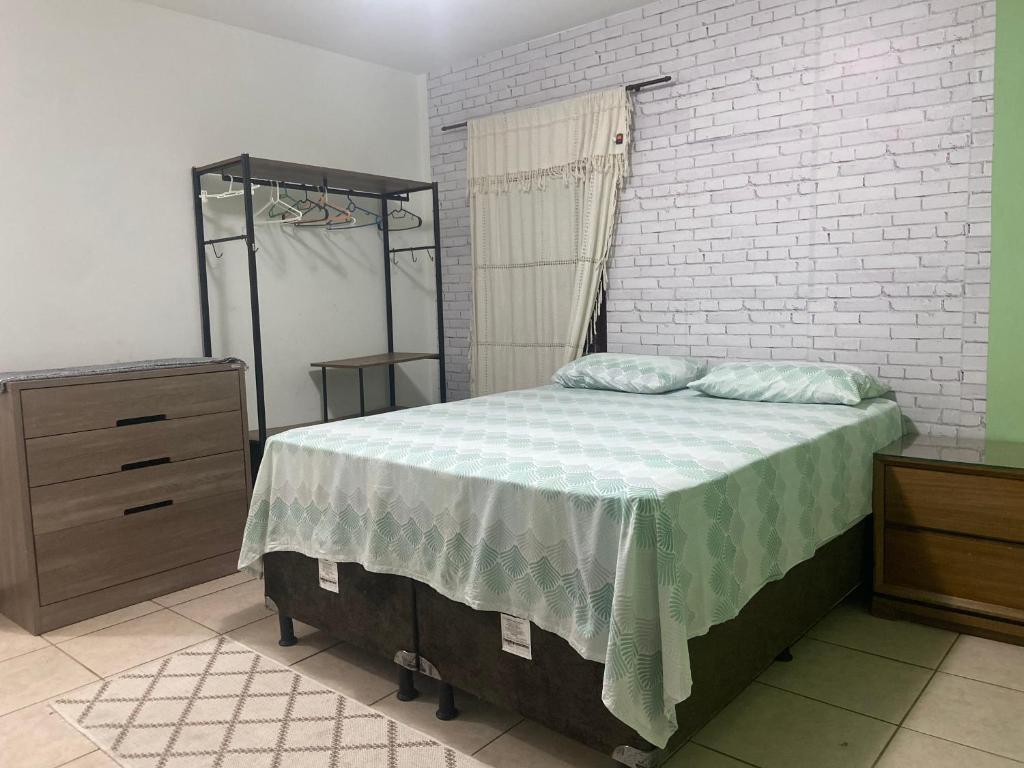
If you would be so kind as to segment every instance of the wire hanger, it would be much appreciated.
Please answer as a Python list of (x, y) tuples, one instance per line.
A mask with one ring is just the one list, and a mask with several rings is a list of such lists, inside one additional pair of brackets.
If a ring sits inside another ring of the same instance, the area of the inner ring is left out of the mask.
[[(279, 188), (277, 198), (267, 213), (267, 218), (281, 217), (283, 220), (288, 214), (288, 209), (299, 210), (298, 206), (302, 201), (292, 196), (285, 187), (283, 191)], [(279, 205), (285, 210), (279, 211), (274, 210)]]
[[(229, 176), (229, 186), (228, 190), (218, 193), (214, 193), (204, 190), (200, 190), (200, 199), (204, 203), (212, 199), (225, 199), (240, 196), (244, 194), (244, 184), (242, 189), (234, 189), (235, 176)], [(252, 184), (251, 188), (254, 192), (259, 188), (259, 184)]]
[[(351, 196), (347, 195), (348, 204), (346, 208), (352, 217), (352, 223), (329, 223), (326, 228), (329, 230), (353, 229), (362, 227), (379, 225), (380, 221), (380, 215), (361, 206), (354, 202)], [(356, 214), (364, 214), (372, 219), (368, 221), (360, 221), (361, 217)]]
[[(275, 183), (274, 189), (271, 193), (268, 202), (253, 214), (254, 219), (258, 218), (265, 212), (277, 205), (283, 206), (287, 211), (281, 214), (281, 218), (278, 220), (273, 219), (269, 213), (266, 220), (258, 222), (260, 224), (274, 224), (295, 223), (300, 221), (303, 217), (303, 213), (296, 208), (284, 202), (281, 198), (279, 183)], [(291, 216), (287, 217), (290, 211)]]
[(342, 209), (335, 206), (329, 202), (327, 188), (326, 186), (321, 189), (321, 195), (320, 200), (314, 204), (323, 210), (324, 215), (316, 220), (305, 219), (301, 221), (295, 222), (296, 226), (304, 227), (309, 226), (335, 224), (347, 223), (353, 219), (352, 214), (346, 209)]
[[(388, 217), (389, 231), (399, 231), (421, 227), (423, 219), (411, 211), (404, 209), (404, 201), (399, 201), (398, 208), (388, 213)], [(382, 200), (383, 209), (387, 210), (387, 200)], [(382, 221), (377, 224), (379, 229), (383, 230), (383, 223)], [(410, 221), (413, 223), (402, 226), (401, 223)], [(399, 226), (393, 226), (392, 221), (399, 222)]]
[(304, 215), (315, 209), (326, 210), (320, 203), (309, 198), (309, 190), (304, 188), (304, 196), (303, 200), (296, 202), (295, 207), (301, 210)]

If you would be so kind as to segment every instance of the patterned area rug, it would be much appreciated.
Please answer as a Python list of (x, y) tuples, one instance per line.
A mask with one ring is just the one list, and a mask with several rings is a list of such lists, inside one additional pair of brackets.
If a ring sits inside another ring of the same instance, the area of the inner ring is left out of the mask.
[(484, 768), (479, 762), (223, 637), (76, 691), (54, 703), (54, 709), (127, 768), (365, 768)]

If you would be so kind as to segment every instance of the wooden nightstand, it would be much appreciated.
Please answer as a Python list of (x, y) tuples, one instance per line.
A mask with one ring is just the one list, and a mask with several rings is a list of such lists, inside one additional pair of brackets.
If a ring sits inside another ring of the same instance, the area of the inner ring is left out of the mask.
[(959, 440), (919, 436), (903, 438), (875, 454), (874, 471), (875, 554), (873, 612), (878, 615), (911, 619), (967, 633), (1024, 644), (1024, 444)]

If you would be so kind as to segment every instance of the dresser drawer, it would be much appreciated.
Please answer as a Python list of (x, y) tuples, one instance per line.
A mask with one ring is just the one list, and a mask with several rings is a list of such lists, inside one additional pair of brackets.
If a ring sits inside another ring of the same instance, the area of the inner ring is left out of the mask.
[(900, 587), (941, 596), (947, 596), (1024, 612), (1024, 545), (1013, 544), (928, 531), (889, 528), (885, 531), (883, 577), (880, 591), (885, 591), (885, 587)]
[(154, 509), (122, 517), (35, 536), (40, 605), (46, 605), (236, 550), (240, 547), (245, 522), (246, 494), (242, 491)]
[(152, 505), (180, 505), (207, 497), (246, 490), (245, 459), (242, 450), (212, 456), (36, 487), (31, 490), (31, 508), (35, 535), (105, 520), (119, 519), (139, 508)]
[(33, 487), (82, 478), (138, 469), (140, 465), (173, 462), (221, 453), (240, 451), (243, 447), (241, 412), (231, 412), (153, 422), (99, 430), (26, 439), (26, 449), (29, 483)]
[(1024, 542), (1024, 480), (895, 466), (885, 468), (885, 512), (887, 522), (1019, 542)]
[(240, 406), (239, 377), (235, 371), (214, 372), (134, 379), (102, 383), (69, 385), (24, 390), (21, 395), (24, 431), (26, 438), (115, 427), (126, 421), (173, 419), (238, 410)]

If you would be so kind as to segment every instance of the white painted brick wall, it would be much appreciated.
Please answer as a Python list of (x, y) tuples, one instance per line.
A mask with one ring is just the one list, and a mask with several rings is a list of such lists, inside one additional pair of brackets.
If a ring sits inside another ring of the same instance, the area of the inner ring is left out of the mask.
[(904, 410), (923, 432), (980, 434), (984, 424), (989, 267), (994, 31), (994, 0), (660, 0), (643, 7), (434, 72), (428, 77), (432, 165), (441, 189), (449, 387), (452, 398), (468, 393), (468, 341), (471, 298), (465, 131), (440, 132), (441, 125), (669, 73), (674, 84), (636, 95), (633, 173), (621, 197), (619, 222), (611, 261), (608, 310), (610, 350), (730, 359), (824, 360), (860, 364), (891, 383)]

